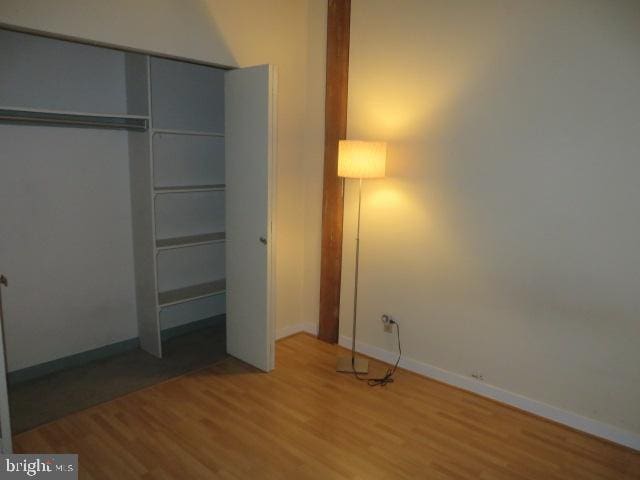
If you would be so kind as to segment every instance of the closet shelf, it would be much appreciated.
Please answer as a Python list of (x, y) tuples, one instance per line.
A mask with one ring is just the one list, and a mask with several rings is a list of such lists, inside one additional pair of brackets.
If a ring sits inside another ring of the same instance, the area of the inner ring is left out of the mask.
[(216, 280), (216, 281), (163, 292), (158, 292), (158, 300), (160, 307), (166, 307), (183, 303), (198, 299), (225, 293), (226, 283), (225, 279)]
[(154, 128), (152, 130), (153, 134), (167, 134), (174, 135), (197, 136), (224, 137), (224, 133), (201, 131), (186, 130), (172, 129)]
[(157, 194), (181, 193), (202, 192), (217, 191), (221, 191), (225, 189), (225, 184), (213, 184), (211, 185), (201, 185), (171, 186), (155, 187), (154, 191)]
[(139, 130), (142, 131), (147, 130), (148, 121), (148, 117), (136, 115), (104, 114), (81, 112), (75, 112), (51, 110), (41, 110), (25, 108), (14, 108), (0, 107), (0, 121), (12, 123), (26, 123), (46, 125), (69, 126), (76, 126), (98, 128)]
[(190, 236), (176, 237), (156, 240), (156, 246), (158, 250), (164, 250), (180, 248), (222, 242), (225, 240), (225, 232), (216, 232), (214, 233), (202, 234)]

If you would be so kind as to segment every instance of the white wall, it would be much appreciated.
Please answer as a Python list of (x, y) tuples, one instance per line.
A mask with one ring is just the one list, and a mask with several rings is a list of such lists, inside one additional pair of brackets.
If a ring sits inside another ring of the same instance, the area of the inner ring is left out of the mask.
[[(279, 292), (277, 303), (278, 330), (301, 321), (302, 304), (305, 207), (304, 194), (306, 187), (303, 174), (306, 160), (306, 148), (311, 142), (317, 150), (317, 143), (307, 127), (307, 68), (309, 15), (321, 11), (324, 0), (275, 0), (267, 2), (260, 0), (143, 0), (132, 2), (126, 0), (96, 1), (78, 0), (59, 0), (54, 6), (47, 0), (5, 0), (0, 3), (0, 23), (119, 46), (233, 66), (245, 66), (264, 63), (275, 63), (279, 68), (278, 133), (278, 248), (277, 277)], [(314, 109), (321, 100), (313, 98), (311, 104)], [(315, 79), (311, 79), (309, 86), (317, 89)], [(311, 111), (311, 117), (323, 113)], [(102, 343), (109, 343), (109, 339), (105, 336)]]
[(9, 277), (9, 287), (4, 291), (5, 333), (9, 370), (15, 370), (137, 336), (136, 306), (134, 284), (127, 132), (107, 130), (79, 130), (70, 128), (0, 125), (0, 259), (2, 271)]
[[(405, 357), (467, 376), (478, 371), (488, 384), (633, 432), (640, 432), (640, 254), (639, 178), (640, 113), (640, 9), (637, 1), (545, 0), (499, 1), (354, 0), (352, 5), (348, 137), (389, 140), (388, 178), (366, 182), (362, 225), (359, 341), (394, 352), (394, 337), (383, 332), (379, 317), (384, 312), (394, 315), (401, 324)], [(346, 206), (341, 333), (350, 337), (353, 275), (355, 189), (349, 187)]]
[(324, 104), (325, 100), (327, 4), (326, 0), (310, 0), (308, 16), (307, 71), (307, 108), (305, 138), (304, 173), (305, 196), (304, 213), (304, 260), (301, 322), (307, 330), (316, 331), (319, 317), (320, 264), (322, 216), (323, 175), (324, 155)]

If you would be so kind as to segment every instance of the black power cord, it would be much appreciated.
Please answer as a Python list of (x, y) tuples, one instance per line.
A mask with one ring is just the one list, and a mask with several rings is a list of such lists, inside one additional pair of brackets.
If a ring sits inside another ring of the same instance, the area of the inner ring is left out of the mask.
[(354, 363), (354, 359), (352, 359), (352, 366), (353, 372), (356, 378), (361, 381), (367, 381), (367, 384), (372, 387), (379, 386), (385, 386), (390, 383), (394, 382), (393, 376), (396, 371), (402, 355), (400, 336), (399, 328), (399, 324), (395, 321), (389, 317), (389, 324), (396, 326), (397, 337), (399, 354), (397, 359), (395, 363), (392, 368), (388, 368), (384, 376), (377, 378), (373, 378), (361, 377), (356, 370)]

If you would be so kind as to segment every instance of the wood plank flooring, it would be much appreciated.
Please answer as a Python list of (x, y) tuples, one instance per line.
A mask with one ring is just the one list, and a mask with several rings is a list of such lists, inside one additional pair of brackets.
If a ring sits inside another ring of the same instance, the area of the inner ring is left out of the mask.
[[(640, 479), (640, 454), (403, 370), (398, 372), (395, 383), (383, 388), (372, 388), (348, 375), (334, 373), (335, 358), (341, 349), (302, 333), (277, 342), (277, 370), (267, 375), (231, 358), (208, 368), (79, 412), (14, 437), (19, 452), (67, 452), (80, 454), (80, 478), (85, 479), (365, 479), (588, 479)], [(387, 367), (374, 361), (371, 370), (379, 373)]]

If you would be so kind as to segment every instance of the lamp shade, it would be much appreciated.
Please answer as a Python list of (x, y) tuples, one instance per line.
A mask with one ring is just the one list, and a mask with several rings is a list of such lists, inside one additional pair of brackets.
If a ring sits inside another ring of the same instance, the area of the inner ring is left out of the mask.
[(379, 142), (352, 140), (339, 140), (338, 165), (338, 176), (349, 178), (379, 178), (385, 176), (385, 167), (387, 150), (387, 146), (386, 142)]

